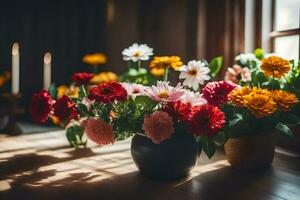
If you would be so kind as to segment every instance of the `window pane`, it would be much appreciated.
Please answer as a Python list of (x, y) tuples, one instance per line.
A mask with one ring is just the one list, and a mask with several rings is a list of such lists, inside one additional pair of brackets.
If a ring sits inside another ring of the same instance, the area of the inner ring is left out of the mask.
[(291, 36), (279, 37), (275, 39), (275, 53), (278, 55), (287, 59), (299, 59), (299, 35), (293, 35)]
[(275, 16), (276, 21), (275, 19), (276, 24), (275, 25), (275, 29), (276, 31), (281, 30), (292, 29), (299, 28), (299, 14), (300, 4), (300, 0), (276, 0), (276, 4), (275, 9), (276, 7)]

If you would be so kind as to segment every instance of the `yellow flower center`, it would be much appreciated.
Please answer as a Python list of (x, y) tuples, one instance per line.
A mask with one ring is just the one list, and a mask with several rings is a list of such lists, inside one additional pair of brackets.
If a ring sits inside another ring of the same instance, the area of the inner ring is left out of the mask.
[(159, 97), (163, 99), (167, 99), (169, 96), (168, 91), (167, 93), (166, 91), (161, 93), (160, 92)]
[(139, 51), (135, 52), (136, 53), (132, 56), (136, 57), (139, 57), (143, 54)]
[(195, 76), (197, 74), (197, 70), (192, 70), (187, 73), (190, 75)]

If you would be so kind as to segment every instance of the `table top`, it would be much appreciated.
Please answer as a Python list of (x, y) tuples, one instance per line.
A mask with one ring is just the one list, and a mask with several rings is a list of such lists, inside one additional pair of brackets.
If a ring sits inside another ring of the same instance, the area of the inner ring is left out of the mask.
[(137, 199), (148, 200), (165, 199), (196, 200), (227, 199), (283, 200), (300, 200), (300, 155), (277, 148), (275, 158), (271, 168), (261, 173), (243, 173), (233, 170), (227, 162), (222, 151), (218, 151), (215, 157), (210, 160), (202, 153), (197, 165), (193, 170), (190, 176), (177, 182), (159, 182), (149, 180), (140, 175), (131, 159), (130, 150), (130, 140), (118, 142), (114, 145), (101, 147), (90, 143), (87, 150), (75, 150), (69, 147), (65, 137), (65, 131), (55, 131), (42, 133), (13, 136), (0, 135), (0, 199), (41, 199), (45, 200), (72, 199), (101, 199), (105, 200), (116, 199)]

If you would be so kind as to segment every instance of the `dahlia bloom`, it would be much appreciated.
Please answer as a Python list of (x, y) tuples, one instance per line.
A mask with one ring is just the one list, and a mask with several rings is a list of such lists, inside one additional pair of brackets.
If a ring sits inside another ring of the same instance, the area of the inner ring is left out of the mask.
[(282, 90), (273, 90), (272, 92), (271, 90), (272, 96), (277, 105), (277, 108), (282, 111), (286, 112), (290, 111), (292, 107), (298, 103), (299, 103), (299, 101), (296, 95), (293, 93)]
[(178, 83), (176, 87), (173, 87), (168, 84), (168, 82), (162, 81), (158, 81), (157, 84), (157, 86), (152, 86), (145, 89), (145, 94), (155, 101), (166, 102), (175, 102), (179, 100), (184, 95), (184, 91), (180, 83)]
[(165, 69), (168, 67), (172, 68), (174, 70), (179, 70), (183, 64), (180, 57), (176, 56), (156, 56), (151, 62), (149, 66), (150, 70), (151, 73), (156, 76), (163, 76), (165, 72)]
[(229, 82), (224, 81), (220, 81), (218, 82), (211, 82), (207, 83), (205, 87), (202, 90), (203, 97), (206, 99), (209, 104), (213, 105), (218, 106), (222, 105), (228, 101), (228, 96), (232, 90), (236, 88), (238, 86), (234, 84)]
[(82, 58), (82, 62), (83, 62), (90, 65), (95, 66), (102, 64), (105, 64), (107, 60), (107, 58), (105, 54), (101, 53), (95, 53), (93, 54), (87, 54)]
[(48, 119), (48, 117), (52, 109), (53, 103), (53, 101), (49, 92), (45, 90), (41, 90), (33, 95), (31, 98), (29, 105), (29, 112), (34, 120), (35, 121), (38, 123), (45, 123)]
[(174, 132), (176, 130), (174, 130), (172, 118), (168, 115), (168, 113), (160, 111), (156, 111), (150, 115), (144, 117), (144, 122), (142, 128), (145, 132), (147, 137), (151, 139), (153, 143), (158, 144), (164, 140), (171, 138), (171, 136)]
[(106, 83), (102, 83), (97, 86), (92, 88), (90, 91), (89, 97), (90, 99), (100, 103), (111, 103), (115, 101), (115, 100), (120, 101), (125, 101), (127, 98), (127, 92), (123, 86), (119, 83), (115, 82), (110, 82)]
[(74, 73), (71, 78), (72, 80), (73, 81), (80, 85), (82, 84), (86, 84), (90, 82), (89, 81), (93, 78), (94, 74), (85, 72), (76, 72), (78, 73)]
[(208, 105), (198, 106), (193, 108), (192, 114), (190, 119), (190, 123), (189, 123), (191, 131), (195, 136), (204, 135), (208, 137), (212, 137), (218, 133), (223, 127), (225, 124), (225, 115), (218, 107), (211, 105), (206, 104)]
[(136, 43), (133, 44), (133, 45), (128, 48), (127, 48), (122, 51), (123, 59), (123, 60), (127, 61), (132, 60), (130, 61), (136, 62), (140, 60), (148, 60), (153, 54), (153, 49), (148, 47), (146, 44), (142, 44), (140, 45)]
[(112, 72), (101, 72), (99, 73), (94, 75), (94, 76), (90, 81), (91, 84), (95, 84), (96, 85), (100, 83), (115, 81), (118, 81), (118, 75)]
[(105, 123), (103, 120), (99, 119), (89, 118), (86, 122), (85, 132), (88, 138), (94, 142), (101, 145), (113, 144), (115, 140), (114, 137), (112, 125)]
[(265, 76), (269, 77), (271, 76), (275, 78), (281, 78), (285, 76), (291, 69), (291, 65), (290, 65), (289, 61), (277, 56), (271, 56), (263, 59), (260, 67), (264, 73)]
[(207, 102), (203, 97), (203, 95), (198, 92), (193, 92), (189, 90), (186, 90), (184, 95), (181, 97), (181, 101), (185, 104), (192, 106), (198, 106), (206, 104)]
[(252, 80), (251, 73), (250, 69), (246, 67), (242, 67), (238, 65), (234, 65), (233, 67), (229, 67), (226, 72), (224, 80), (227, 81), (237, 84), (239, 83), (239, 76), (241, 76), (241, 80), (244, 82), (248, 82)]
[(134, 99), (138, 96), (146, 95), (144, 93), (145, 89), (145, 86), (141, 85), (142, 84), (130, 83), (121, 83), (124, 88), (126, 89), (128, 96), (130, 96)]
[(55, 116), (56, 116), (60, 122), (66, 121), (67, 123), (71, 121), (72, 119), (76, 119), (78, 118), (78, 114), (77, 110), (76, 105), (68, 96), (64, 95), (64, 96), (57, 100), (53, 106), (54, 117)]
[(185, 79), (183, 83), (184, 86), (187, 86), (194, 89), (195, 91), (199, 89), (199, 84), (203, 85), (206, 82), (204, 81), (210, 80), (210, 76), (209, 75), (210, 69), (207, 67), (206, 67), (204, 63), (200, 61), (192, 60), (193, 61), (189, 61), (187, 65), (183, 65), (180, 69), (181, 72), (179, 76), (180, 79)]
[(186, 104), (181, 101), (176, 101), (178, 102), (171, 102), (167, 103), (163, 109), (163, 111), (168, 113), (172, 118), (174, 122), (180, 121), (184, 122), (188, 121), (188, 120), (190, 116), (192, 111), (192, 107), (190, 105)]
[(253, 90), (249, 87), (246, 86), (241, 88), (237, 88), (233, 90), (232, 90), (228, 97), (229, 97), (229, 101), (230, 101), (235, 105), (240, 107), (245, 106), (245, 104), (244, 100), (245, 96), (250, 94), (252, 91)]

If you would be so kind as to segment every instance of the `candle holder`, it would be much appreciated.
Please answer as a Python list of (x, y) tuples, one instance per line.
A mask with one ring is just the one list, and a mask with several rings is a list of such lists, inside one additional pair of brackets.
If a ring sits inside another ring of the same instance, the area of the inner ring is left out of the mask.
[(17, 123), (17, 115), (24, 113), (24, 109), (23, 109), (19, 107), (19, 103), (21, 99), (22, 95), (20, 94), (11, 94), (5, 93), (1, 95), (1, 98), (3, 102), (4, 107), (2, 108), (0, 113), (3, 115), (7, 115), (9, 119), (8, 118), (8, 123), (4, 129), (4, 131), (3, 132), (8, 134), (11, 135), (18, 135), (22, 133), (22, 131), (20, 127)]

